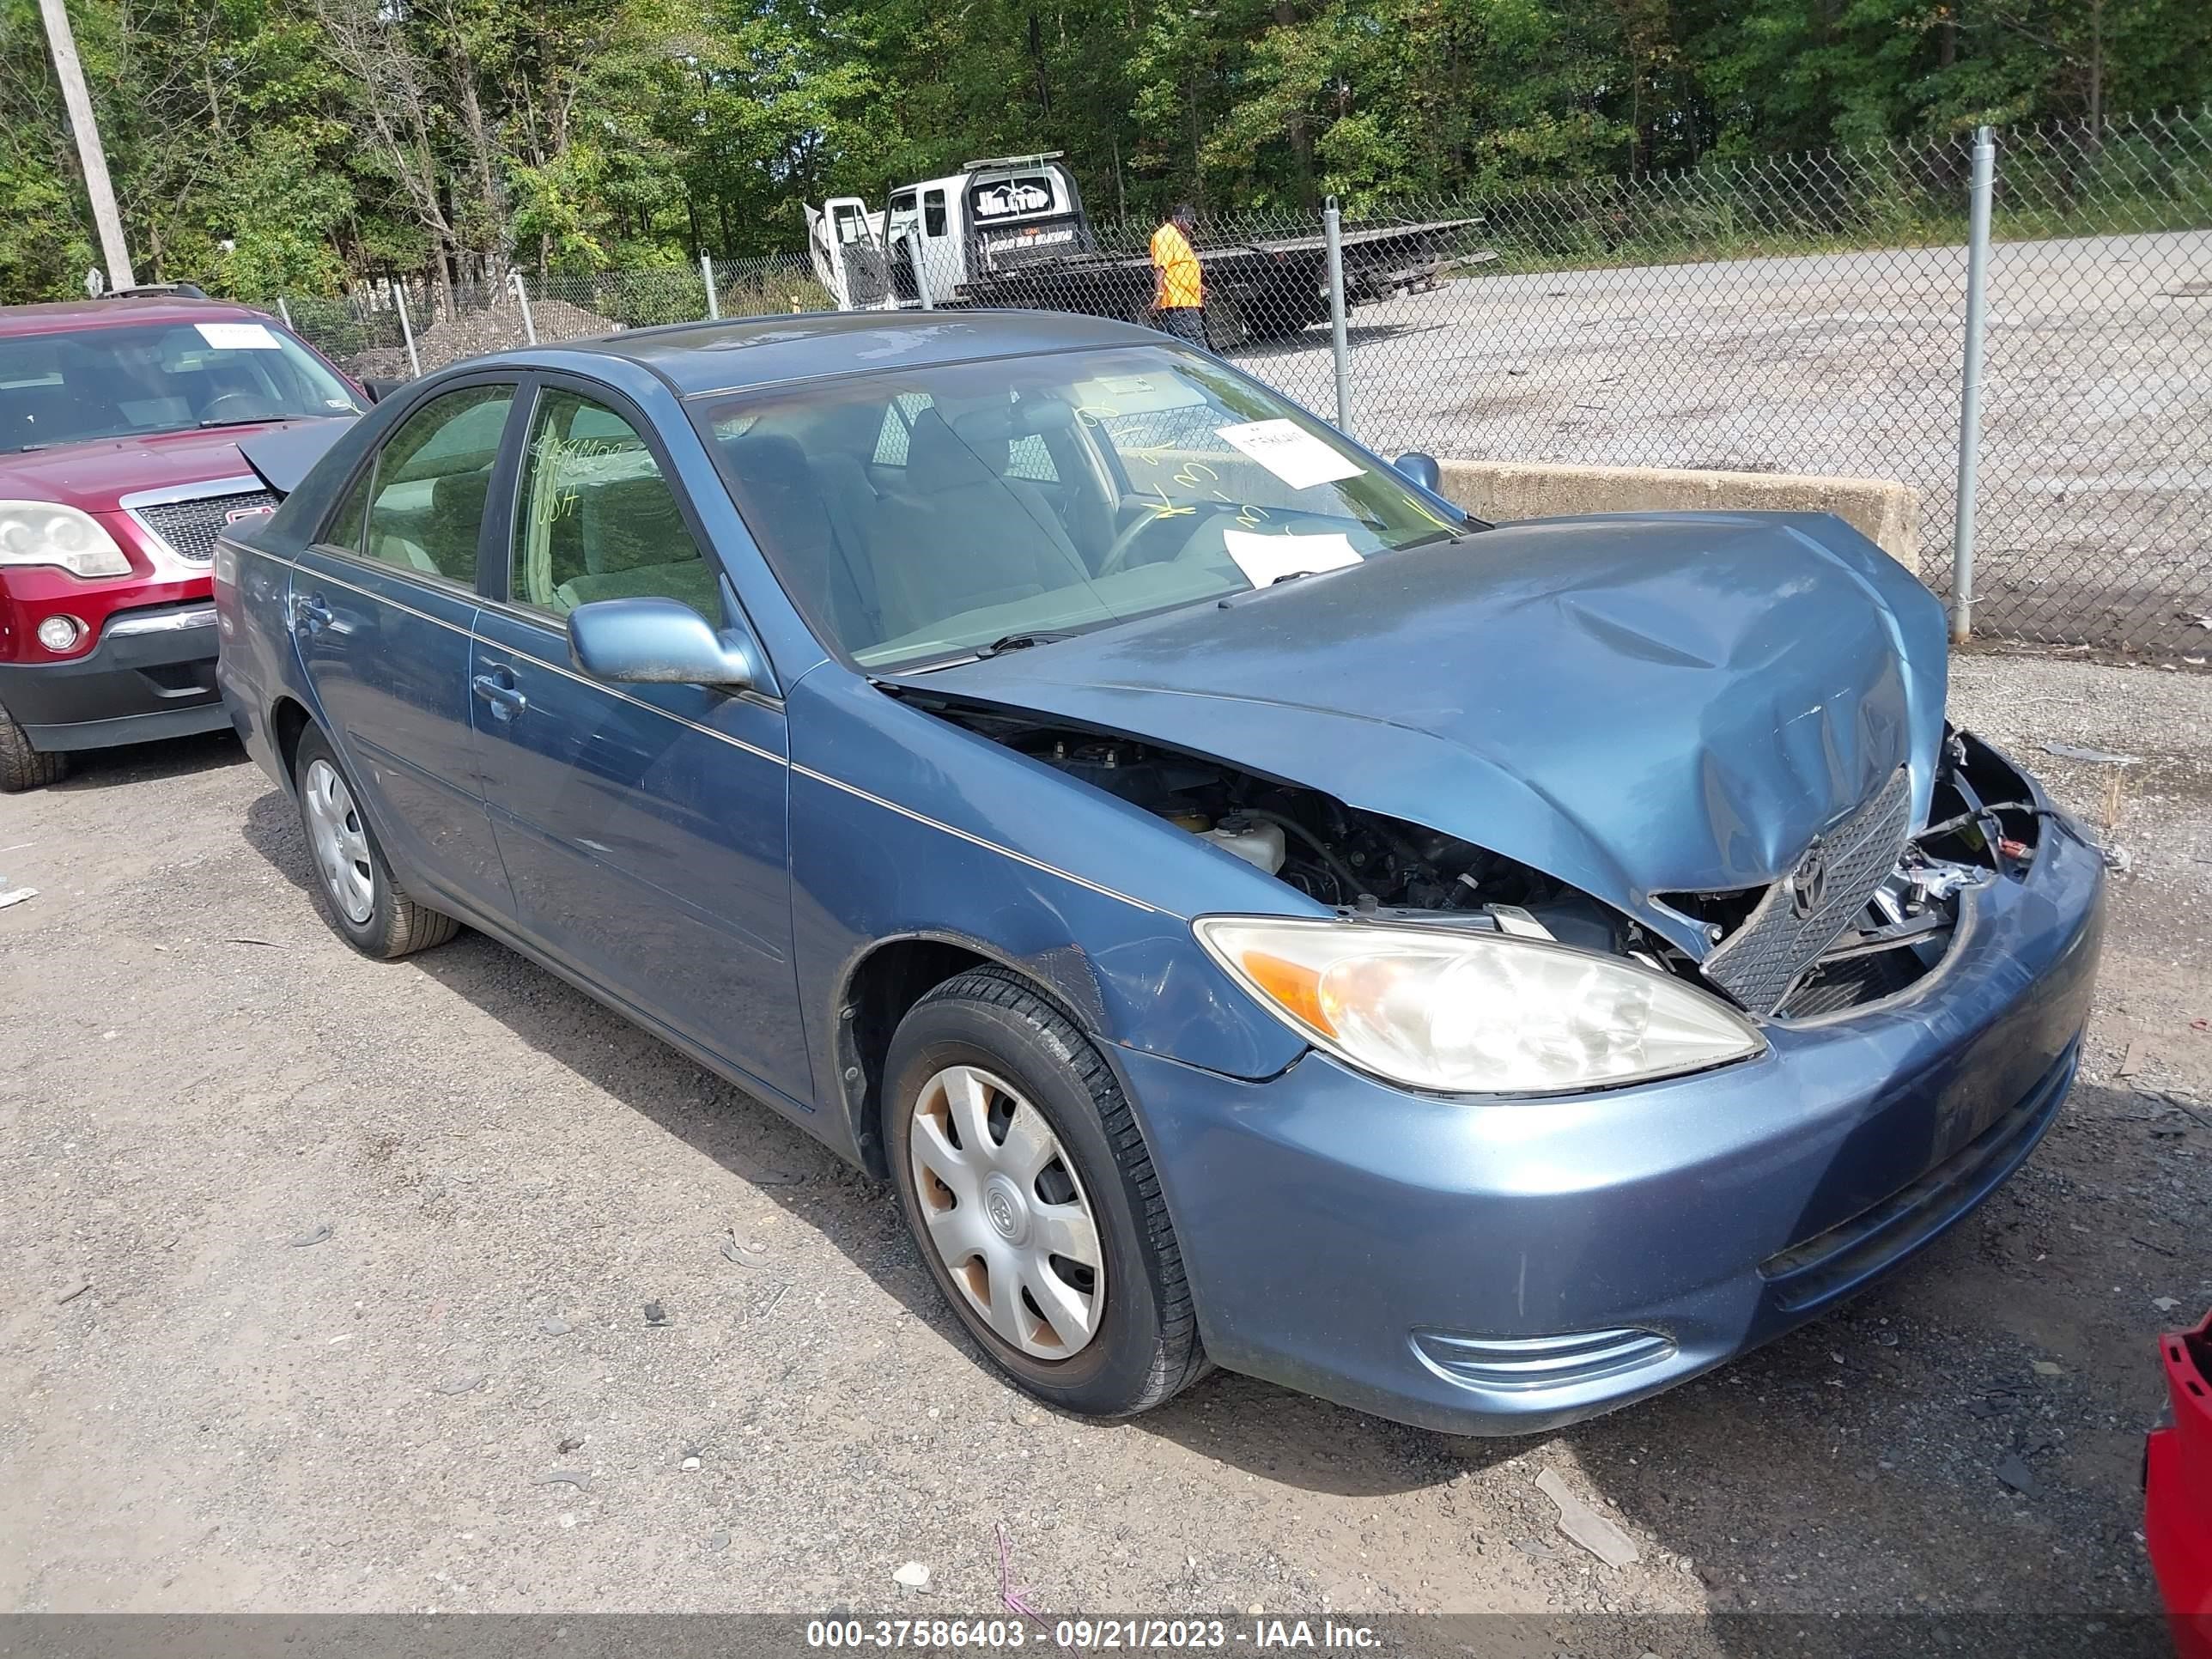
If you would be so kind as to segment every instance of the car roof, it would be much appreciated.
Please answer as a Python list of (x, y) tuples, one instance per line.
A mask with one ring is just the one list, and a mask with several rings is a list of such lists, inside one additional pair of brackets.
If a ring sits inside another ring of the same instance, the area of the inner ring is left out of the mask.
[(114, 325), (240, 319), (266, 320), (267, 313), (241, 303), (163, 295), (131, 296), (18, 306), (0, 307), (0, 337), (64, 332)]
[[(884, 371), (1102, 347), (1165, 343), (1156, 331), (1104, 319), (1066, 313), (966, 310), (803, 313), (672, 325), (624, 331), (586, 342), (564, 342), (560, 349), (616, 357), (646, 367), (687, 397), (859, 373)], [(507, 354), (526, 363), (535, 353)]]

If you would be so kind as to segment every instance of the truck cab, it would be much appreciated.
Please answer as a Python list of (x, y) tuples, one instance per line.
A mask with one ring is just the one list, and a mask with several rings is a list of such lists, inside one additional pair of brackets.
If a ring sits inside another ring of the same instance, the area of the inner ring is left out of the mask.
[(834, 198), (808, 212), (811, 250), (817, 275), (844, 308), (935, 307), (961, 301), (963, 290), (981, 279), (1008, 274), (1027, 263), (1092, 250), (1095, 245), (1077, 184), (1055, 152), (972, 160), (953, 174), (893, 190), (882, 213), (872, 212), (859, 197)]

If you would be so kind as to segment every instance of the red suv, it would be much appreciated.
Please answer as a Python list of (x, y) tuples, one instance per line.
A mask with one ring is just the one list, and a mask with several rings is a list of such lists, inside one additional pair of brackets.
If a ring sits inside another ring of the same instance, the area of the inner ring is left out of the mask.
[(275, 501), (248, 467), (237, 441), (289, 422), (356, 416), (367, 406), (363, 392), (279, 323), (252, 309), (176, 293), (136, 293), (83, 302), (0, 308), (0, 791), (22, 790), (60, 777), (73, 750), (222, 728), (229, 723), (215, 685), (217, 631), (209, 580), (214, 541), (226, 526), (271, 511)]

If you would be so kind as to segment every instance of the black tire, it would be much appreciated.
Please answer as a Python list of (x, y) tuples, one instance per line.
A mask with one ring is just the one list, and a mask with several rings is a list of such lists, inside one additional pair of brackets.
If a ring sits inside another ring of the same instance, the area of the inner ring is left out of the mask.
[(1294, 339), (1310, 327), (1315, 319), (1309, 318), (1293, 319), (1270, 314), (1249, 325), (1249, 337), (1255, 341), (1272, 343)]
[(459, 929), (457, 920), (414, 900), (395, 878), (371, 826), (356, 805), (346, 821), (361, 834), (372, 901), (365, 918), (357, 921), (339, 905), (323, 874), (316, 850), (317, 832), (309, 815), (308, 797), (310, 770), (319, 760), (334, 769), (351, 799), (358, 801), (358, 789), (324, 734), (311, 725), (301, 738), (294, 763), (295, 794), (319, 904), (335, 931), (360, 953), (377, 960), (392, 960), (449, 941)]
[[(1055, 1407), (1087, 1417), (1112, 1419), (1158, 1407), (1207, 1371), (1179, 1249), (1147, 1148), (1115, 1077), (1077, 1026), (1024, 982), (1001, 970), (979, 968), (931, 990), (908, 1012), (895, 1035), (887, 1057), (884, 1111), (886, 1151), (908, 1225), (939, 1289), (979, 1346), (1020, 1388)], [(908, 1148), (914, 1115), (922, 1088), (939, 1071), (969, 1064), (995, 1073), (1023, 1093), (1049, 1125), (1091, 1204), (1107, 1270), (1097, 1335), (1070, 1358), (1049, 1361), (1031, 1357), (1000, 1336), (957, 1291), (921, 1219)]]
[(65, 753), (40, 751), (33, 748), (23, 729), (0, 708), (0, 793), (17, 793), (49, 785), (61, 779), (69, 770), (70, 757)]

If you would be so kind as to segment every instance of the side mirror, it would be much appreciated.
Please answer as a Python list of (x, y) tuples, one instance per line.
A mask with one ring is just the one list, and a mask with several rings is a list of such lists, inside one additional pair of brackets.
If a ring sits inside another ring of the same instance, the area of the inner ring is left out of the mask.
[(750, 644), (735, 633), (718, 632), (689, 606), (665, 598), (631, 598), (598, 601), (579, 606), (568, 615), (567, 624), (572, 661), (582, 672), (604, 682), (702, 684), (734, 691), (754, 686), (761, 676)]
[(1442, 495), (1442, 479), (1439, 464), (1434, 457), (1421, 452), (1409, 452), (1398, 457), (1393, 464), (1395, 469), (1413, 483), (1432, 494)]
[(373, 404), (380, 402), (405, 384), (403, 380), (376, 379), (367, 379), (359, 383), (368, 400)]

